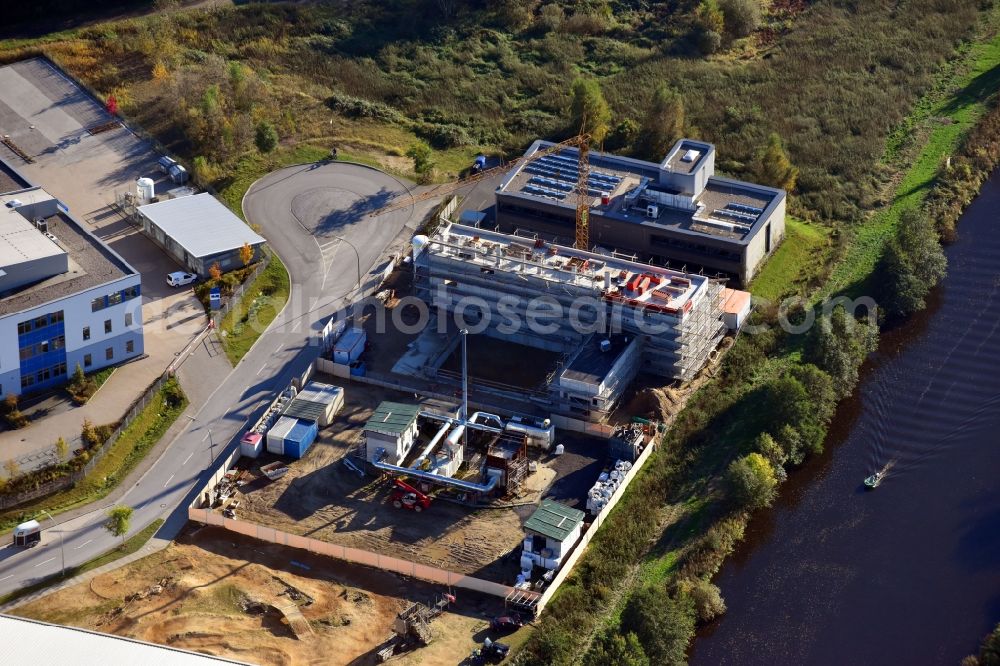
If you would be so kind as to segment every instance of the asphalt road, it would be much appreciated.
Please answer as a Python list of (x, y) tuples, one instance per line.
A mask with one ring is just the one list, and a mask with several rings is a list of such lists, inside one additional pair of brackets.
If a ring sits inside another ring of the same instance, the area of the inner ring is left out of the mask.
[[(408, 189), (406, 184), (391, 176), (363, 166), (340, 163), (293, 166), (268, 175), (253, 185), (242, 203), (247, 220), (258, 227), (289, 270), (292, 286), (289, 303), (251, 350), (202, 405), (190, 407), (186, 413), (194, 417), (167, 448), (159, 459), (119, 501), (134, 508), (131, 534), (161, 517), (167, 521), (156, 536), (171, 540), (186, 523), (186, 508), (207, 476), (213, 448), (216, 459), (234, 448), (246, 425), (291, 378), (302, 373), (318, 352), (315, 335), (328, 318), (357, 297), (359, 265), (362, 278), (381, 261), (384, 252), (406, 227), (412, 231), (434, 205), (433, 201), (372, 217), (367, 214)], [(41, 546), (27, 550), (6, 546), (0, 549), (0, 595), (60, 572), (64, 559), (66, 567), (81, 564), (119, 544), (104, 528), (104, 507), (51, 528), (45, 522)]]

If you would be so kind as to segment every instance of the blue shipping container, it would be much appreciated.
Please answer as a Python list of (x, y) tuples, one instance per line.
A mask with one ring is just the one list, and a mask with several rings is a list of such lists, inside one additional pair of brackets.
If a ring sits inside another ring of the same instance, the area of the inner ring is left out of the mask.
[(318, 431), (318, 427), (317, 423), (297, 420), (296, 424), (284, 438), (284, 455), (295, 459), (299, 459), (303, 457), (317, 437)]

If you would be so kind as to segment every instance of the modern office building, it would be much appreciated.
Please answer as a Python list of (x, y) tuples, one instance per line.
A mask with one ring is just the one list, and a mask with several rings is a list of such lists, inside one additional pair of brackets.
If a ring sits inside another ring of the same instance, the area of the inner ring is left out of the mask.
[(143, 355), (143, 331), (140, 276), (127, 262), (70, 216), (67, 208), (43, 189), (32, 186), (9, 165), (1, 165), (0, 186), (16, 188), (0, 195), (0, 395), (34, 392), (63, 384), (79, 364), (87, 373)]
[[(591, 248), (597, 247), (634, 256), (639, 261), (669, 266), (692, 272), (725, 276), (745, 286), (753, 277), (766, 257), (770, 255), (785, 236), (785, 191), (714, 175), (715, 149), (712, 144), (682, 138), (659, 164), (597, 152), (590, 152), (589, 194), (590, 198), (589, 233)], [(578, 150), (570, 147), (519, 166), (502, 179), (495, 196), (498, 230), (511, 233), (533, 232), (547, 239), (574, 239), (576, 203), (575, 187), (578, 177)], [(524, 155), (530, 156), (554, 144), (537, 140)]]

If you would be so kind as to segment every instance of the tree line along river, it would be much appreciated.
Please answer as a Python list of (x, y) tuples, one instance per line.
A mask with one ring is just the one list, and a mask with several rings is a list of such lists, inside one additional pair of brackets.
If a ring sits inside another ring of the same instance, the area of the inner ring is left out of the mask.
[[(838, 409), (824, 455), (790, 477), (775, 508), (753, 518), (745, 541), (724, 566), (716, 580), (727, 602), (728, 613), (701, 631), (690, 652), (691, 664), (958, 664), (1000, 620), (1000, 175), (997, 171), (959, 221), (957, 242), (947, 248), (948, 274), (926, 308), (899, 329), (884, 333), (879, 350), (866, 365), (858, 391)], [(866, 492), (862, 479), (887, 464), (891, 466), (880, 488)]]

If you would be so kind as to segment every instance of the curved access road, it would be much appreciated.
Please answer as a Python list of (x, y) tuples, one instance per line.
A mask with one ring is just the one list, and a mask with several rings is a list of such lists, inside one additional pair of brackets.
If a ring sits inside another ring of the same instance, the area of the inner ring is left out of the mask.
[[(134, 507), (131, 534), (161, 517), (167, 521), (156, 537), (171, 540), (186, 522), (186, 508), (197, 486), (204, 482), (213, 453), (216, 459), (232, 450), (248, 421), (256, 417), (274, 392), (302, 373), (318, 352), (315, 335), (329, 317), (365, 292), (357, 290), (359, 271), (364, 285), (369, 271), (403, 246), (435, 202), (426, 202), (373, 217), (368, 214), (396, 196), (406, 196), (409, 185), (378, 170), (342, 162), (288, 167), (263, 177), (250, 188), (242, 204), (247, 221), (258, 227), (289, 270), (292, 286), (288, 304), (238, 365), (224, 377), (204, 404), (191, 406), (181, 418), (183, 427), (161, 456), (118, 503)], [(41, 546), (28, 550), (0, 546), (0, 595), (10, 592), (83, 562), (114, 548), (120, 542), (103, 529), (104, 506), (86, 514), (50, 527), (45, 520)]]

